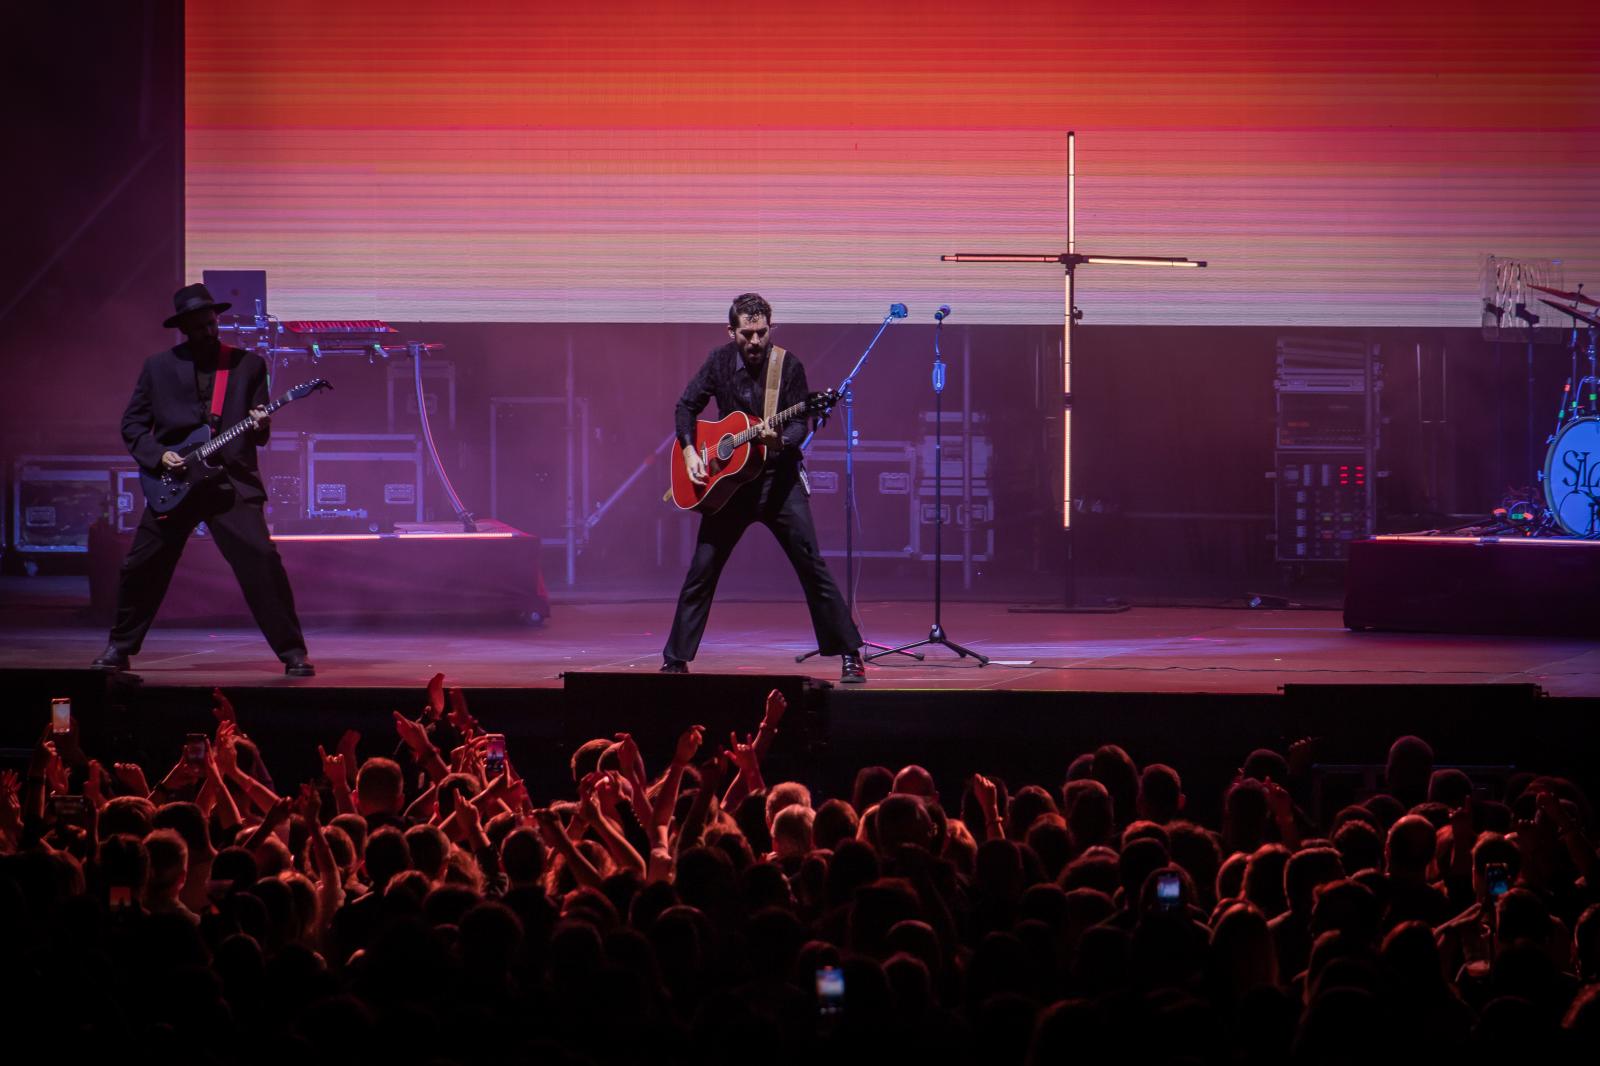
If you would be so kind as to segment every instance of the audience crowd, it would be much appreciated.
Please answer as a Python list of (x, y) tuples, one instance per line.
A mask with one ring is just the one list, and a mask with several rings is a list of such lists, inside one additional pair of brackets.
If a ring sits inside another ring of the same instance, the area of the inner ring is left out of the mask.
[(1318, 811), (1314, 745), (1248, 752), (1210, 825), (1192, 820), (1178, 767), (1140, 764), (1114, 744), (1063, 761), (1061, 781), (1019, 782), (994, 765), (962, 781), (937, 781), (919, 766), (861, 768), (849, 796), (818, 796), (804, 781), (764, 779), (763, 758), (781, 739), (786, 703), (776, 691), (750, 715), (756, 732), (721, 743), (688, 726), (665, 766), (649, 767), (629, 735), (592, 739), (572, 753), (567, 795), (536, 797), (460, 695), (435, 678), (420, 716), (393, 715), (397, 732), (361, 759), (356, 733), (319, 752), (319, 780), (280, 784), (221, 692), (213, 734), (189, 740), (173, 767), (144, 767), (82, 748), (77, 727), (45, 731), (25, 772), (0, 774), (0, 931), (12, 1046), (29, 1032), (51, 1058), (236, 1063), (766, 1062), (1201, 1063), (1508, 1063), (1592, 1060), (1600, 1043), (1600, 923), (1593, 808), (1570, 780), (1524, 772), (1475, 781), (1414, 736), (1396, 739), (1371, 793), (1336, 811)]

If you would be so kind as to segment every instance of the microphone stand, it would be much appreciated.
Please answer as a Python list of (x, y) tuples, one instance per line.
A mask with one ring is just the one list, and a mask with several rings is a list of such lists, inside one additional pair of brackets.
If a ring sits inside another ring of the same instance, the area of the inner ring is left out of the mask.
[[(1541, 316), (1532, 312), (1524, 303), (1517, 302), (1513, 310), (1513, 315), (1527, 325), (1526, 361), (1525, 452), (1524, 478), (1539, 469), (1535, 452), (1535, 425), (1536, 415), (1534, 407), (1535, 387), (1535, 331)], [(1526, 483), (1519, 480), (1518, 484)]]
[[(895, 303), (891, 308), (871, 341), (854, 366), (835, 391), (840, 397), (845, 409), (845, 464), (844, 481), (846, 556), (845, 575), (845, 592), (848, 612), (852, 620), (856, 621), (855, 590), (854, 529), (856, 524), (853, 452), (856, 442), (856, 435), (853, 424), (853, 381), (863, 368), (873, 348), (893, 320), (907, 317), (906, 305)], [(886, 645), (863, 639), (863, 646), (878, 649), (886, 655), (895, 651)], [(815, 649), (794, 657), (797, 663), (821, 654), (820, 649)], [(905, 651), (899, 653), (908, 655), (920, 661), (924, 657), (918, 653)], [(800, 447), (804, 449), (815, 434), (814, 428)]]
[(945, 367), (940, 354), (940, 338), (946, 307), (937, 314), (934, 342), (935, 356), (932, 374), (932, 383), (935, 394), (935, 438), (934, 465), (936, 494), (935, 498), (934, 563), (934, 616), (927, 638), (864, 657), (871, 661), (893, 654), (912, 654), (916, 648), (935, 645), (943, 646), (957, 653), (959, 658), (974, 657), (980, 667), (988, 664), (989, 658), (950, 640), (943, 629), (941, 619), (942, 597), (942, 533), (943, 519), (942, 496), (942, 396), (945, 385)]

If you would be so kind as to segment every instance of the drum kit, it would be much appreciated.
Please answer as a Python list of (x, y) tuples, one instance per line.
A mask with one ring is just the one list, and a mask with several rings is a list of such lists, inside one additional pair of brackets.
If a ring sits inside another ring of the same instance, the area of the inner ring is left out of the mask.
[[(1528, 286), (1557, 299), (1538, 299), (1573, 320), (1570, 348), (1571, 370), (1560, 397), (1554, 431), (1547, 440), (1548, 448), (1539, 477), (1546, 506), (1541, 515), (1527, 514), (1536, 527), (1527, 532), (1600, 539), (1600, 370), (1597, 366), (1596, 340), (1600, 333), (1600, 301), (1583, 293), (1536, 285)], [(1588, 344), (1580, 356), (1579, 325), (1587, 326)], [(1581, 362), (1587, 361), (1587, 372), (1580, 376)]]

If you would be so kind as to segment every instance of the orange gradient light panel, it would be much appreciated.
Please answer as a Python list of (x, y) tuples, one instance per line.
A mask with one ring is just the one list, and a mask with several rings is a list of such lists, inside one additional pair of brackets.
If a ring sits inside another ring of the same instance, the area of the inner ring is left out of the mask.
[(1093, 267), (1078, 300), (1096, 323), (1476, 325), (1482, 256), (1560, 258), (1570, 281), (1600, 279), (1600, 57), (1591, 7), (1561, 0), (1518, 14), (1497, 3), (1276, 4), (1017, 0), (999, 9), (950, 0), (898, 5), (822, 0), (804, 4), (621, 2), (289, 0), (257, 5), (191, 0), (187, 6), (186, 250), (189, 275), (207, 268), (266, 268), (275, 312), (285, 317), (492, 321), (718, 321), (731, 293), (761, 289), (789, 321), (874, 322), (894, 299), (919, 308), (960, 300), (964, 322), (1057, 323), (1060, 282), (1029, 266), (963, 267), (940, 262), (945, 252), (1067, 250), (1066, 130), (1078, 131), (1078, 251), (1205, 258), (1205, 272)]

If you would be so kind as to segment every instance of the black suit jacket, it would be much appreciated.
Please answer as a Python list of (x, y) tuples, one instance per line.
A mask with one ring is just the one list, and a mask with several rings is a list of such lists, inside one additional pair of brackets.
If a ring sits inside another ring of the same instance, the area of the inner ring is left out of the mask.
[[(160, 468), (162, 453), (177, 445), (208, 420), (209, 408), (201, 401), (192, 354), (186, 342), (147, 358), (122, 418), (122, 434), (128, 450), (140, 466), (153, 471)], [(267, 368), (259, 354), (223, 345), (219, 366), (231, 366), (218, 429), (226, 429), (248, 417), (249, 408), (269, 403)], [(222, 466), (242, 499), (263, 499), (266, 494), (258, 472), (256, 448), (266, 443), (270, 430), (243, 434), (214, 457)]]

